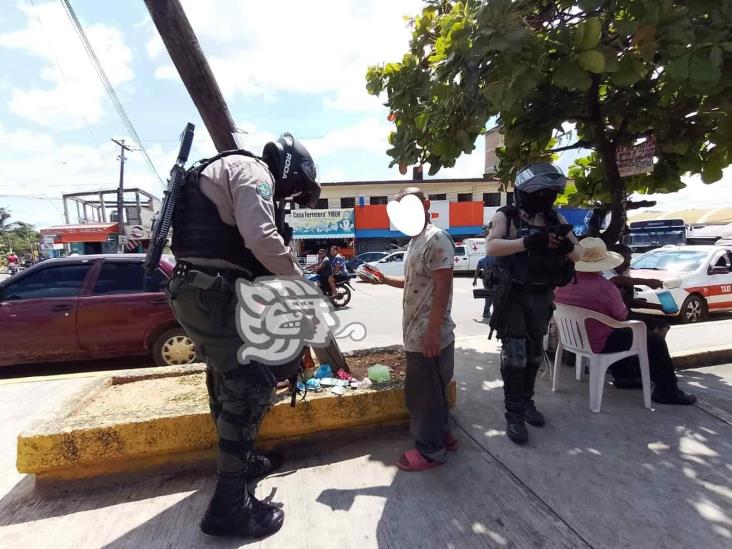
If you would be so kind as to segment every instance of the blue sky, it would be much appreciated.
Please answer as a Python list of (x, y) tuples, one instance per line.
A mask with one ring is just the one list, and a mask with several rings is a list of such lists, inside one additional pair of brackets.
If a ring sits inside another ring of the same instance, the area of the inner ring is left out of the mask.
[[(396, 168), (388, 169), (386, 136), (390, 130), (385, 107), (364, 91), (364, 75), (369, 64), (398, 59), (407, 47), (409, 35), (403, 16), (418, 12), (419, 0), (323, 0), (267, 2), (242, 0), (183, 0), (184, 6), (226, 98), (237, 126), (247, 131), (246, 146), (258, 154), (264, 143), (287, 129), (303, 140), (312, 152), (324, 181), (401, 178)], [(4, 0), (0, 20), (0, 169), (0, 205), (10, 208), (15, 218), (41, 226), (62, 223), (60, 193), (116, 187), (118, 174), (117, 149), (109, 138), (129, 138), (58, 0)], [(178, 136), (188, 120), (198, 126), (193, 158), (215, 153), (196, 111), (168, 58), (142, 0), (122, 2), (70, 0), (94, 48), (160, 174), (164, 177), (174, 159)], [(135, 151), (126, 165), (126, 187), (138, 186), (159, 194), (163, 189), (143, 161), (141, 153)], [(479, 177), (482, 173), (482, 138), (473, 154), (461, 158), (454, 169), (441, 171), (439, 177)], [(713, 193), (699, 191), (696, 185), (689, 196), (664, 197), (667, 210), (677, 201), (701, 200)], [(725, 192), (732, 189), (730, 182), (723, 184)]]

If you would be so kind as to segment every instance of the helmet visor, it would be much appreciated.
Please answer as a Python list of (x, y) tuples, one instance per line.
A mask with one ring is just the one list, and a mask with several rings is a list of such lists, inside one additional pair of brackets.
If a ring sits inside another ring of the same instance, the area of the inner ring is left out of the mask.
[(522, 170), (517, 173), (515, 182), (516, 186), (520, 186), (535, 177), (546, 177), (549, 179), (558, 179), (564, 176), (560, 169), (549, 163), (541, 163), (537, 164), (534, 164)]
[(515, 181), (515, 190), (531, 193), (544, 189), (550, 189), (562, 192), (566, 184), (566, 178), (560, 169), (549, 163), (537, 163), (527, 167), (517, 173)]
[(301, 163), (301, 167), (303, 175), (309, 180), (313, 182), (317, 182), (317, 167), (312, 160), (308, 159), (303, 159)]

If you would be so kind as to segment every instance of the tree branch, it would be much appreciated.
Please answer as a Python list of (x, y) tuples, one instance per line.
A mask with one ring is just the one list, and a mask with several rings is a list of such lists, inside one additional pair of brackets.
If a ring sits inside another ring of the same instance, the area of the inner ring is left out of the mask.
[(552, 153), (561, 152), (578, 148), (586, 148), (592, 144), (584, 140), (580, 140), (575, 143), (571, 145), (566, 146), (552, 149), (546, 152)]

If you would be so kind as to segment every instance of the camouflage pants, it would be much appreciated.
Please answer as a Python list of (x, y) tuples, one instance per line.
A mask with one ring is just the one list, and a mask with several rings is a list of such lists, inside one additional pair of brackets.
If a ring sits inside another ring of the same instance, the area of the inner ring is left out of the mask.
[(237, 352), (243, 343), (236, 329), (235, 319), (237, 300), (235, 293), (230, 289), (203, 289), (193, 286), (185, 277), (171, 279), (168, 292), (172, 308), (178, 321), (195, 344), (198, 352), (207, 365), (206, 377), (210, 409), (218, 435), (218, 448), (217, 465), (218, 473), (227, 476), (239, 476), (245, 474), (259, 426), (272, 401), (273, 390), (276, 384), (275, 378), (268, 366), (253, 362), (245, 365), (238, 364)]

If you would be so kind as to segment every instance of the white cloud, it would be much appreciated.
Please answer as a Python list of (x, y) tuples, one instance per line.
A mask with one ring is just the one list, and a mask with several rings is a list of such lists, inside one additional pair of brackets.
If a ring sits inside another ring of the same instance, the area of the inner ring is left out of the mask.
[(373, 153), (383, 153), (387, 147), (387, 137), (391, 129), (390, 125), (386, 121), (380, 122), (376, 117), (370, 117), (362, 120), (356, 124), (332, 131), (321, 137), (314, 139), (304, 139), (303, 141), (315, 159), (332, 154), (336, 152), (347, 150), (356, 150)]
[[(33, 133), (26, 130), (6, 131), (0, 126), (0, 151), (13, 153), (0, 156), (0, 196), (5, 203), (8, 197), (28, 196), (59, 197), (64, 193), (114, 189), (118, 186), (119, 148), (111, 142), (106, 142), (98, 148), (76, 143), (56, 143), (50, 135)], [(125, 188), (139, 187), (162, 197), (162, 189), (157, 179), (147, 167), (141, 152), (130, 152), (125, 167)], [(159, 173), (166, 174), (175, 159), (177, 144), (166, 150), (159, 145), (153, 145), (146, 148)], [(20, 219), (31, 217), (33, 212), (14, 211), (15, 216)], [(47, 219), (47, 223), (57, 223), (58, 219)]]
[[(103, 105), (106, 100), (104, 89), (79, 39), (60, 2), (32, 5), (21, 4), (19, 8), (27, 18), (25, 27), (20, 30), (0, 34), (0, 47), (13, 49), (41, 59), (44, 63), (39, 73), (40, 79), (47, 85), (25, 88), (16, 85), (12, 86), (9, 107), (11, 112), (47, 127), (74, 129), (82, 127), (86, 123), (97, 122), (102, 117)], [(84, 26), (86, 33), (112, 85), (116, 87), (132, 80), (134, 76), (131, 64), (132, 52), (125, 44), (121, 32), (115, 27), (96, 23)]]
[[(407, 49), (410, 32), (401, 16), (417, 14), (422, 4), (417, 0), (344, 0), (337, 2), (324, 0), (269, 2), (233, 0), (211, 0), (207, 2), (183, 1), (188, 17), (201, 43), (225, 96), (232, 98), (237, 95), (268, 97), (278, 92), (293, 92), (325, 95), (324, 102), (327, 107), (349, 110), (367, 110), (378, 106), (380, 101), (365, 92), (365, 73), (369, 65), (400, 59)], [(177, 78), (155, 29), (151, 24), (152, 37), (147, 45), (148, 54), (162, 65), (155, 71), (158, 78)]]

